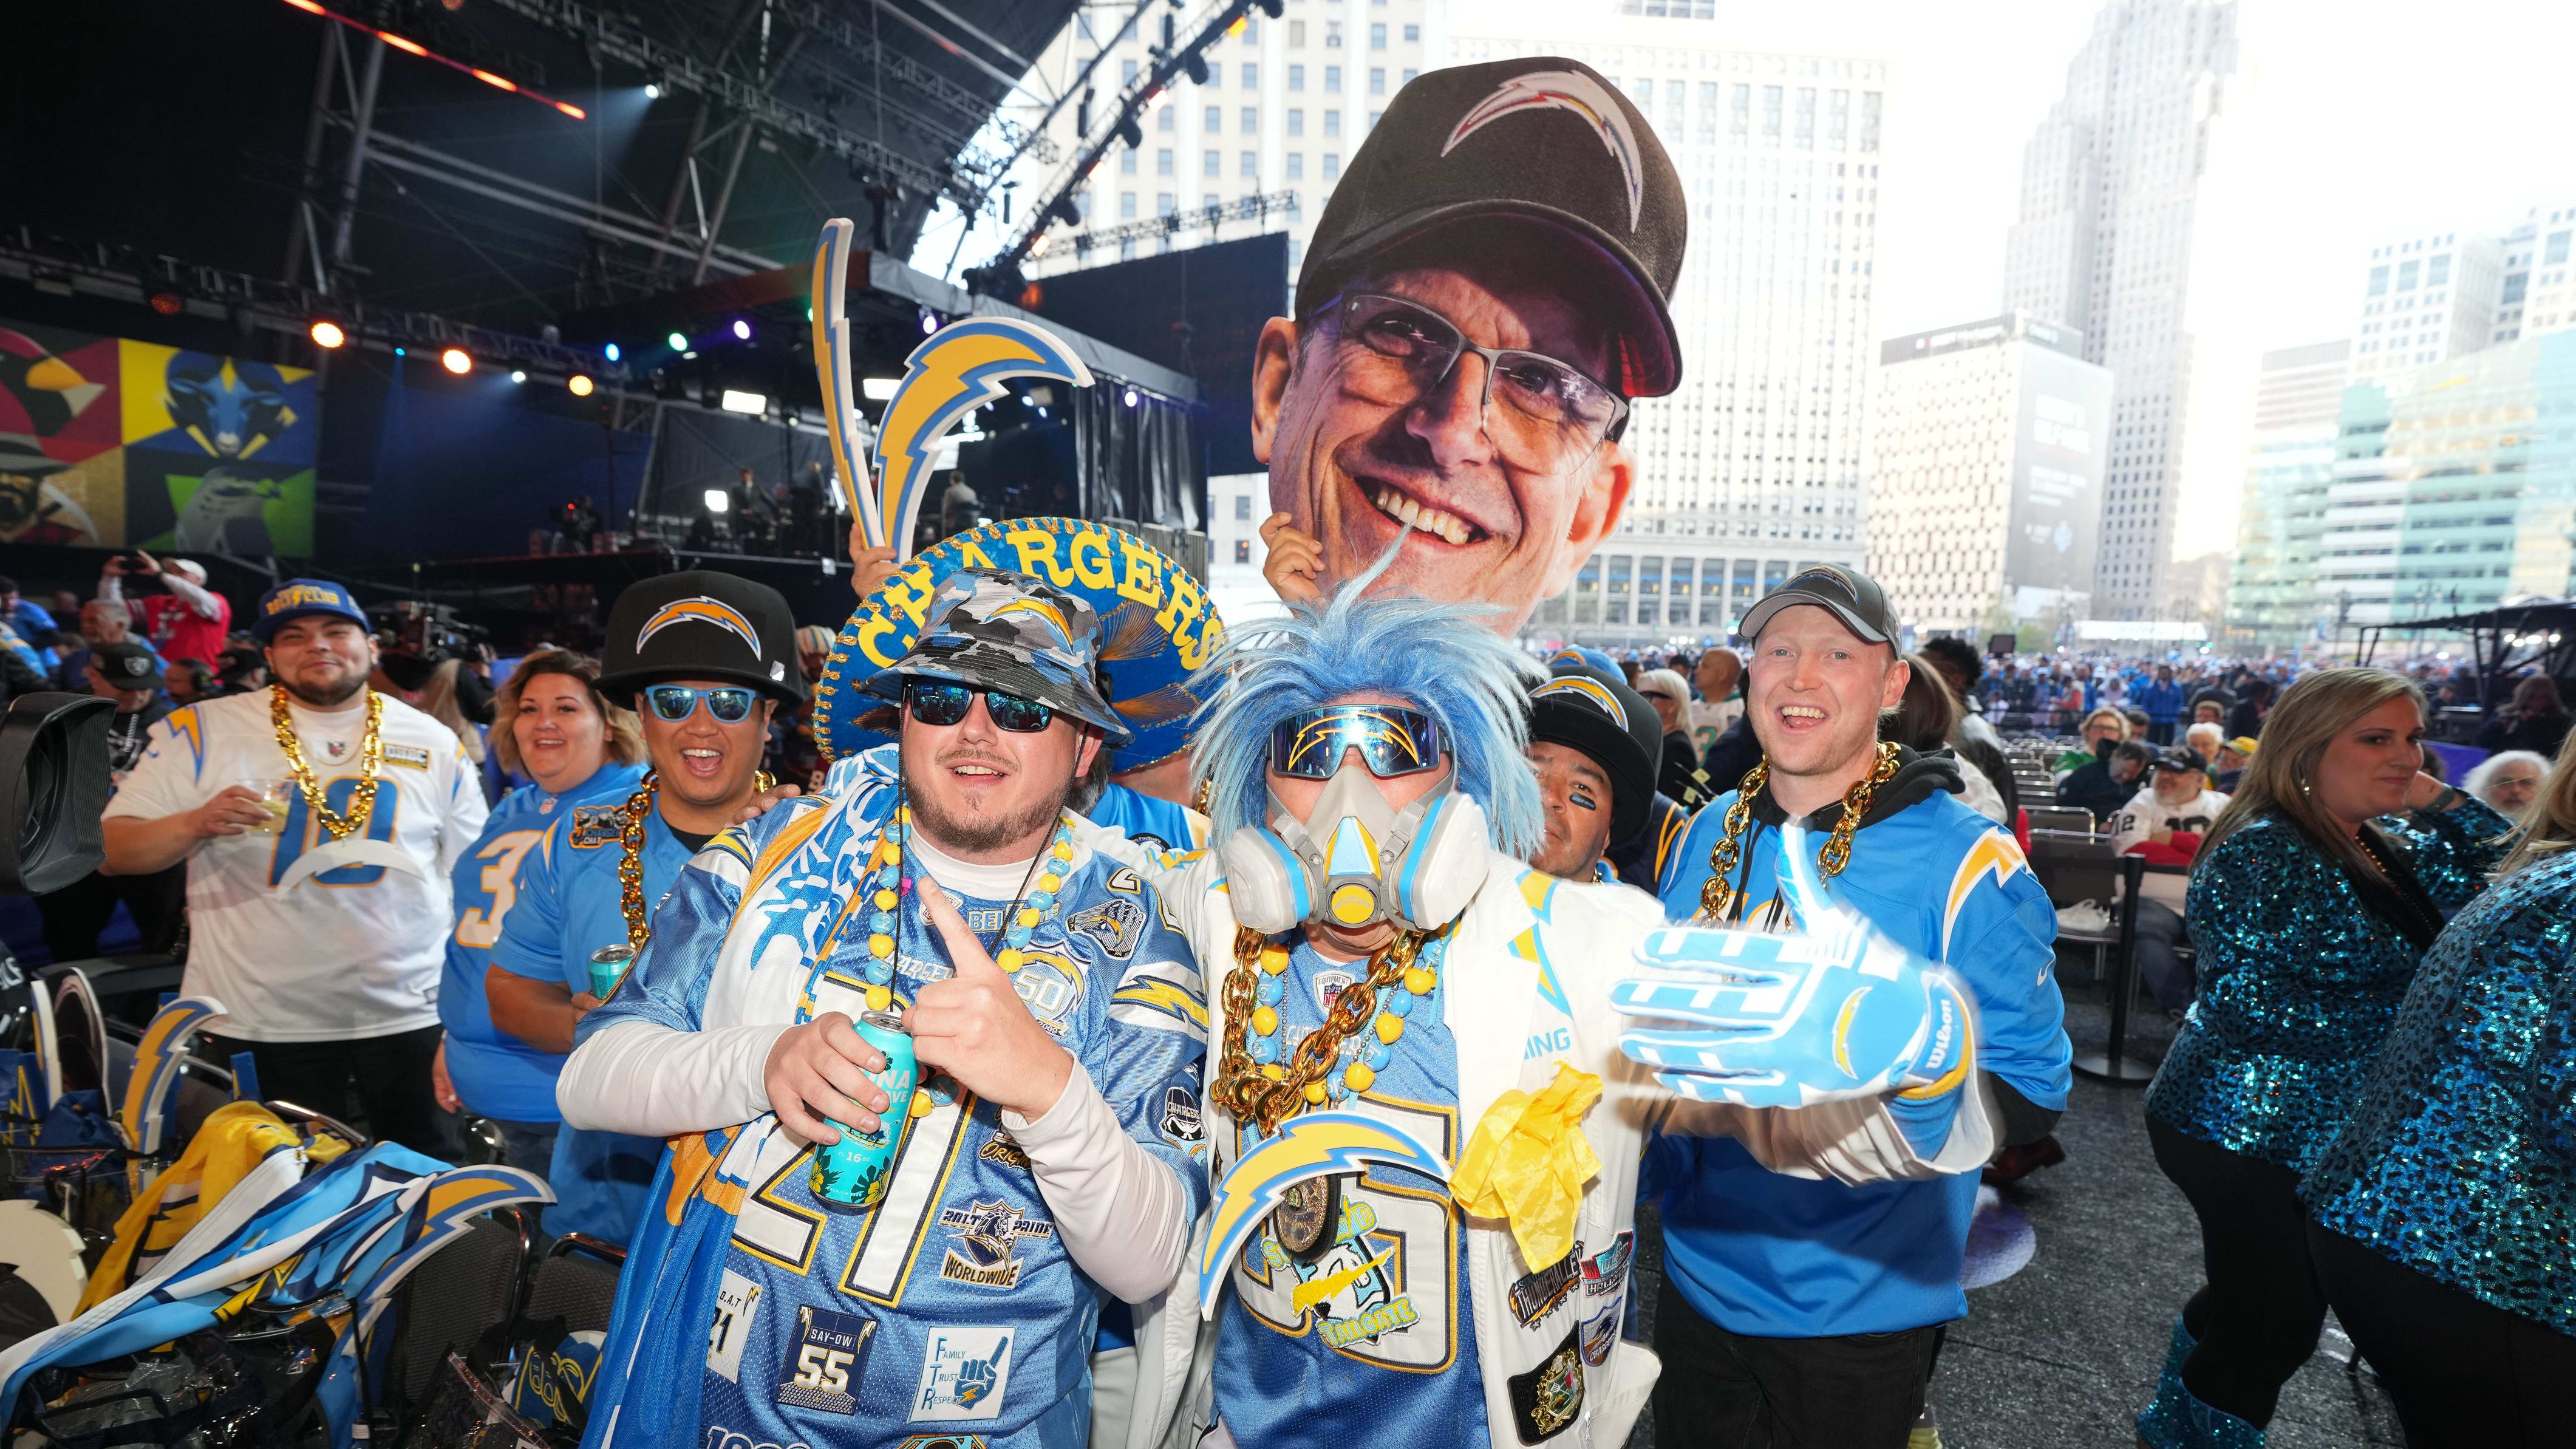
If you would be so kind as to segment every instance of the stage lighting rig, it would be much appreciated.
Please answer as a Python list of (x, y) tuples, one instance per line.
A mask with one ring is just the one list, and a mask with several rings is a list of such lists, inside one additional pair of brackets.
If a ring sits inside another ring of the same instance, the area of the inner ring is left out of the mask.
[(583, 374), (574, 374), (567, 382), (568, 391), (575, 397), (586, 397), (591, 395), (595, 389), (592, 379)]
[(319, 347), (326, 350), (336, 350), (345, 344), (348, 336), (342, 327), (330, 319), (317, 319), (309, 327), (309, 337)]
[(498, 74), (433, 51), (419, 42), (392, 31), (382, 29), (328, 8), (316, 0), (284, 0), (292, 7), (375, 37), (386, 45), (411, 55), (431, 61), (470, 76), (494, 88), (536, 100), (574, 120), (587, 120), (587, 112), (577, 105), (550, 97)]
[(449, 373), (460, 376), (468, 374), (472, 370), (473, 362), (470, 356), (464, 349), (456, 347), (447, 347), (440, 354), (440, 364)]

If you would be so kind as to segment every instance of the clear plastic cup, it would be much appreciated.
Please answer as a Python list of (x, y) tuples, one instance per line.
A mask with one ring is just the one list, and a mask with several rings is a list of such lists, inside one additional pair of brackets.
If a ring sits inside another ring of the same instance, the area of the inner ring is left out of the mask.
[(297, 780), (290, 778), (248, 779), (241, 783), (260, 793), (257, 804), (265, 816), (263, 821), (245, 826), (248, 833), (281, 833), (298, 787)]

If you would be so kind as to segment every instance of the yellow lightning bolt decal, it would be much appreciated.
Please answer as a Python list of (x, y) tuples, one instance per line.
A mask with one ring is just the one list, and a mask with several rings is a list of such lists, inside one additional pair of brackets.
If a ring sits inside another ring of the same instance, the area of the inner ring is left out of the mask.
[(1379, 1269), (1395, 1252), (1391, 1248), (1365, 1263), (1324, 1275), (1297, 1285), (1291, 1295), (1292, 1312), (1301, 1314)]
[(914, 524), (930, 484), (932, 455), (947, 432), (977, 408), (1006, 394), (1008, 379), (1038, 377), (1089, 387), (1093, 375), (1056, 335), (1032, 322), (987, 316), (952, 323), (924, 341), (907, 359), (905, 375), (886, 409), (878, 438), (878, 458), (882, 468), (882, 518), (899, 558), (910, 556)]
[(1991, 829), (1975, 843), (1957, 867), (1947, 895), (1942, 943), (1943, 957), (1947, 958), (1951, 932), (1960, 913), (1980, 877), (1991, 872), (1998, 887), (2004, 885), (2015, 872), (2028, 870), (2027, 862), (2014, 838), (1999, 829)]
[(1207, 1027), (1209, 1020), (1207, 1009), (1202, 999), (1173, 983), (1159, 978), (1144, 977), (1116, 991), (1111, 998), (1113, 1004), (1134, 1004), (1161, 1011), (1188, 1021), (1202, 1029)]

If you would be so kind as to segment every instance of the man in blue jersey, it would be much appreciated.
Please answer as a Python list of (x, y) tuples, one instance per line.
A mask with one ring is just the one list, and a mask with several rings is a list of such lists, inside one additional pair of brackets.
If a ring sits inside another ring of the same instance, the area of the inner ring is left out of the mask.
[[(1193, 962), (1138, 873), (1079, 844), (1067, 799), (1098, 751), (1130, 734), (1095, 682), (1099, 619), (1081, 598), (1026, 575), (969, 567), (936, 587), (911, 650), (857, 687), (901, 702), (897, 742), (864, 756), (875, 770), (836, 770), (833, 794), (792, 800), (718, 840), (681, 874), (634, 974), (583, 1026), (557, 1093), (568, 1124), (634, 1133), (687, 1134), (629, 1264), (590, 1417), (593, 1445), (981, 1444), (996, 1449), (1076, 1449), (1091, 1437), (1089, 1362), (1100, 1308), (1110, 1296), (1138, 1306), (1138, 1341), (1151, 1348), (1128, 1443), (1153, 1443), (1172, 1415), (1196, 1322), (1160, 1309), (1206, 1198), (1199, 1082), (1207, 1010)], [(812, 1179), (815, 1144), (903, 1122), (883, 1200), (863, 1209), (817, 1197)], [(922, 1068), (920, 1089), (895, 1102), (869, 1074), (886, 1063), (851, 1027), (861, 1010), (899, 1009)]]
[[(2011, 836), (1957, 802), (1957, 763), (1877, 741), (1879, 716), (1902, 699), (1908, 667), (1895, 655), (1899, 624), (1876, 583), (1850, 570), (1818, 566), (1796, 576), (1749, 611), (1740, 631), (1751, 640), (1746, 715), (1764, 751), (1764, 767), (1695, 816), (1662, 895), (1675, 919), (1775, 932), (1800, 928), (1780, 864), (1784, 827), (1799, 825), (1835, 895), (1909, 953), (1942, 964), (1974, 998), (1977, 1064), (2009, 1145), (2044, 1136), (2065, 1104), (2071, 1060), (2053, 968), (2054, 913)], [(1735, 1142), (1700, 1140), (1695, 1173), (1665, 1200), (1666, 1276), (1656, 1335), (1667, 1369), (1655, 1395), (1658, 1431), (1672, 1442), (1896, 1449), (1919, 1417), (1938, 1326), (1966, 1313), (1959, 1281), (1978, 1179), (1972, 1174), (1858, 1186), (1768, 1172)]]
[[(802, 677), (794, 655), (793, 620), (784, 598), (767, 586), (712, 571), (688, 571), (628, 586), (612, 610), (599, 689), (612, 702), (632, 701), (644, 739), (650, 772), (627, 794), (571, 805), (520, 867), (515, 903), (503, 923), (486, 978), (493, 1025), (544, 1055), (569, 1053), (577, 1023), (599, 1003), (592, 989), (591, 963), (602, 948), (641, 947), (652, 933), (654, 912), (686, 863), (769, 785), (759, 770), (769, 719), (779, 701), (801, 698)], [(553, 1234), (577, 1232), (623, 1246), (633, 1233), (664, 1145), (660, 1137), (576, 1130), (568, 1124), (557, 1136), (548, 1177), (558, 1197), (544, 1219)]]

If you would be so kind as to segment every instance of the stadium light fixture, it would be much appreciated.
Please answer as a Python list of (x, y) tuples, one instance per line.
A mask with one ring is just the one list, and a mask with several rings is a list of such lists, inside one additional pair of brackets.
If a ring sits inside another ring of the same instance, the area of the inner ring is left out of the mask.
[(766, 411), (768, 400), (765, 395), (732, 389), (724, 389), (721, 394), (720, 405), (722, 410), (756, 416)]
[(569, 378), (567, 385), (569, 393), (577, 397), (585, 397), (591, 395), (594, 390), (594, 383), (587, 375), (576, 374)]
[(684, 352), (688, 350), (688, 340), (684, 334), (674, 331), (665, 338), (671, 350), (675, 352)]
[(463, 376), (472, 370), (472, 360), (469, 354), (460, 348), (450, 347), (443, 350), (440, 356), (440, 363), (445, 370), (453, 374)]
[(606, 360), (613, 363), (621, 360), (621, 350), (618, 344), (612, 341), (606, 344), (603, 350), (603, 354)]
[(899, 386), (899, 379), (883, 377), (869, 377), (863, 379), (861, 385), (862, 395), (866, 400), (883, 402), (892, 400)]
[(662, 87), (657, 83), (648, 82), (643, 88), (645, 96), (649, 100), (659, 100), (663, 93)]
[(722, 488), (707, 488), (703, 494), (703, 502), (706, 509), (711, 514), (721, 515), (729, 512), (730, 502), (729, 494)]
[(1124, 390), (1122, 400), (1125, 406), (1132, 409), (1139, 405), (1139, 393), (1137, 389), (1131, 386)]
[(528, 378), (525, 370), (514, 369), (509, 376), (513, 384), (524, 384)]
[(732, 324), (732, 331), (738, 340), (747, 341), (751, 339), (751, 327), (747, 320), (737, 318)]
[(326, 350), (334, 350), (344, 345), (347, 339), (344, 330), (336, 323), (327, 319), (319, 319), (311, 324), (309, 335), (316, 345)]

